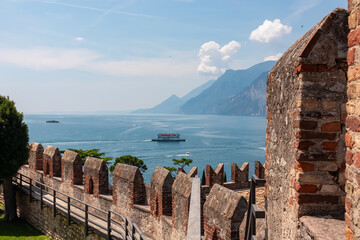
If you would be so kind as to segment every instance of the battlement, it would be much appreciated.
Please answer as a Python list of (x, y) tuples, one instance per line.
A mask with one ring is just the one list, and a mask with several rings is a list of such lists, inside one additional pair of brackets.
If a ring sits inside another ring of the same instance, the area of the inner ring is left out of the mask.
[[(53, 146), (48, 146), (44, 149), (40, 143), (31, 143), (28, 165), (24, 165), (20, 170), (21, 173), (36, 180), (105, 211), (112, 210), (127, 216), (140, 227), (145, 234), (157, 239), (171, 238), (178, 239), (186, 237), (191, 193), (192, 180), (197, 174), (197, 167), (193, 167), (187, 175), (182, 168), (174, 180), (169, 171), (161, 167), (157, 167), (152, 175), (150, 183), (146, 183), (138, 167), (117, 163), (113, 173), (113, 186), (109, 184), (108, 168), (103, 160), (91, 157), (87, 158), (84, 165), (78, 153), (67, 151), (61, 156), (59, 149)], [(206, 216), (207, 222), (213, 218), (221, 218), (221, 213), (216, 213), (210, 208), (204, 208), (207, 199), (214, 199), (218, 193), (226, 192), (230, 194), (218, 196), (223, 201), (229, 201), (236, 196), (237, 201), (245, 201), (236, 190), (249, 188), (249, 163), (245, 162), (240, 169), (235, 162), (231, 167), (231, 182), (224, 182), (224, 164), (220, 163), (214, 171), (210, 165), (206, 165), (206, 185), (201, 186), (202, 202), (202, 216)], [(264, 176), (264, 169), (260, 162), (256, 162), (255, 167), (257, 176)], [(230, 224), (237, 224), (235, 234), (233, 226), (230, 235), (238, 235), (241, 220), (235, 221), (231, 220)], [(235, 214), (242, 217), (246, 210), (239, 208)], [(212, 191), (214, 185), (218, 190)], [(221, 226), (211, 226), (217, 229)]]

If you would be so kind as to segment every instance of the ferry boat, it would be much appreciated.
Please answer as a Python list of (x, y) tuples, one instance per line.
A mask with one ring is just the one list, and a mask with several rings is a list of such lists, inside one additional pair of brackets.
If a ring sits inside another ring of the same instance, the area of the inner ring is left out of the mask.
[(180, 134), (170, 133), (161, 133), (157, 135), (159, 137), (156, 139), (152, 139), (152, 141), (186, 141), (186, 139), (184, 139), (180, 138)]
[(59, 121), (55, 120), (47, 120), (46, 123), (59, 123)]

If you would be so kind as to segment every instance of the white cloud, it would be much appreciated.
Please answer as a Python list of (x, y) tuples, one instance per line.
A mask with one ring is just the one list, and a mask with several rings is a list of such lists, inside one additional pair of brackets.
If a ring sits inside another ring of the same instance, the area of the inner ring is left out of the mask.
[(76, 37), (75, 40), (80, 42), (84, 40), (84, 38), (80, 37)]
[(256, 29), (251, 32), (249, 39), (253, 41), (256, 41), (262, 43), (267, 43), (273, 40), (281, 37), (286, 34), (290, 34), (292, 31), (292, 27), (287, 25), (283, 25), (280, 21), (280, 19), (275, 19), (273, 22), (269, 20), (265, 20), (263, 24), (261, 25)]
[(99, 58), (101, 56), (95, 52), (85, 49), (66, 49), (44, 48), (35, 48), (31, 49), (0, 49), (0, 62), (7, 63), (27, 68), (38, 70), (51, 70), (72, 69), (76, 68), (89, 62)]
[(264, 61), (275, 61), (279, 60), (282, 55), (282, 53), (277, 53), (276, 55), (270, 56), (264, 58)]
[(197, 69), (199, 73), (214, 74), (220, 74), (226, 71), (227, 68), (232, 56), (238, 51), (241, 46), (240, 42), (232, 41), (222, 47), (217, 43), (213, 41), (210, 41), (203, 44), (200, 48), (198, 55), (200, 62)]

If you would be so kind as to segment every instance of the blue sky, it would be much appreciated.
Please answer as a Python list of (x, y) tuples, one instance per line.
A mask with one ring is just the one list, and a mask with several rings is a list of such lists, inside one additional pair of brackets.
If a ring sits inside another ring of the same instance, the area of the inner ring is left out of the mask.
[(1, 95), (7, 95), (16, 102), (18, 110), (28, 113), (77, 113), (101, 111), (118, 111), (152, 107), (173, 94), (181, 97), (193, 89), (211, 79), (215, 79), (228, 69), (243, 69), (268, 59), (278, 59), (287, 48), (327, 14), (337, 7), (347, 8), (347, 0), (256, 0), (250, 1), (230, 0), (73, 0), (0, 0), (0, 47)]

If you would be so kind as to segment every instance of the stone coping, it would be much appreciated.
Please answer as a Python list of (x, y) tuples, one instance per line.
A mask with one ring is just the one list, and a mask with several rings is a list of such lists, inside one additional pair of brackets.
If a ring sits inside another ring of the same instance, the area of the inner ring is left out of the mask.
[(302, 230), (306, 231), (308, 235), (311, 239), (318, 240), (345, 240), (345, 231), (346, 225), (344, 220), (335, 219), (329, 216), (304, 216), (300, 218), (300, 222)]

